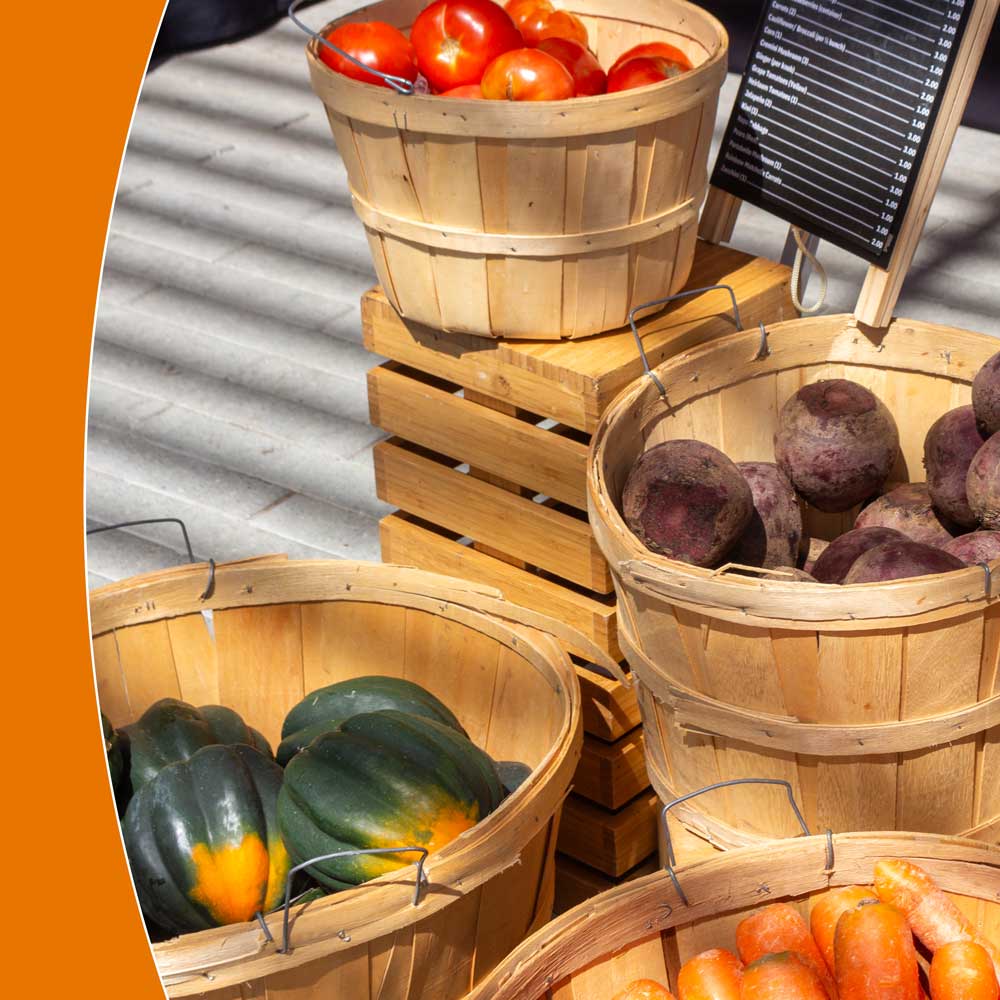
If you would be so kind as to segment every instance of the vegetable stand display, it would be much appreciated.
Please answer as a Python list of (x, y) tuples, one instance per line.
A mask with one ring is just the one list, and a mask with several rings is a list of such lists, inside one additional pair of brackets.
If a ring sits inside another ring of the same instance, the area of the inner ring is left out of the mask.
[[(396, 92), (348, 78), (324, 64), (319, 40), (309, 44), (308, 57), (313, 88), (325, 105), (339, 150), (347, 166), (356, 211), (365, 225), (379, 281), (393, 305), (404, 317), (439, 329), (491, 337), (550, 339), (580, 337), (622, 326), (631, 308), (684, 287), (694, 258), (698, 213), (707, 190), (707, 163), (719, 92), (726, 70), (728, 42), (724, 28), (706, 12), (679, 0), (644, 0), (624, 6), (612, 0), (578, 0), (569, 6), (589, 32), (590, 44), (604, 67), (634, 45), (661, 40), (681, 50), (695, 68), (656, 86), (560, 102), (472, 101)], [(351, 22), (380, 21), (409, 30), (426, 0), (386, 0), (336, 21), (322, 33)]]
[[(787, 841), (758, 848), (746, 848), (679, 868), (675, 873), (683, 898), (667, 872), (659, 872), (600, 896), (557, 918), (514, 951), (471, 995), (480, 1000), (613, 1000), (637, 980), (646, 979), (677, 990), (678, 971), (690, 959), (710, 949), (723, 948), (736, 952), (735, 930), (740, 921), (771, 903), (787, 902), (808, 919), (810, 909), (834, 886), (871, 885), (874, 866), (881, 858), (907, 859), (923, 868), (969, 920), (972, 930), (995, 944), (1000, 938), (1000, 849), (965, 840), (915, 834), (857, 833)], [(791, 997), (815, 995), (788, 991), (753, 995)], [(732, 991), (700, 995), (733, 996)], [(664, 997), (663, 992), (633, 995)]]
[[(484, 339), (437, 331), (400, 318), (378, 289), (363, 297), (365, 345), (375, 354), (391, 360), (369, 373), (371, 422), (394, 436), (374, 449), (379, 498), (401, 509), (382, 520), (382, 558), (495, 586), (511, 600), (569, 623), (616, 659), (621, 659), (611, 575), (585, 521), (586, 446), (604, 408), (643, 368), (631, 331), (615, 331), (584, 340), (555, 343)], [(583, 756), (563, 818), (560, 843), (566, 897), (575, 898), (585, 885), (606, 887), (640, 868), (656, 847), (656, 804), (643, 763), (639, 712), (634, 693), (616, 680), (579, 667), (585, 735)], [(792, 316), (788, 268), (729, 249), (701, 244), (698, 249), (690, 284), (695, 289), (723, 282), (733, 287), (743, 323), (773, 322)], [(726, 290), (717, 290), (677, 301), (665, 312), (638, 324), (646, 352), (653, 363), (734, 329), (735, 319), (718, 313), (730, 302)]]
[[(901, 319), (883, 331), (864, 328), (847, 316), (795, 321), (726, 337), (666, 362), (621, 395), (605, 414), (591, 446), (587, 494), (594, 531), (615, 577), (619, 598), (619, 634), (637, 680), (650, 777), (664, 800), (732, 778), (765, 777), (790, 781), (812, 830), (911, 829), (996, 840), (1000, 834), (1000, 561), (884, 583), (835, 585), (792, 579), (787, 570), (749, 572), (735, 565), (704, 569), (648, 550), (630, 530), (622, 514), (622, 494), (638, 456), (667, 441), (697, 439), (737, 461), (773, 461), (781, 408), (801, 387), (825, 379), (847, 379), (866, 387), (885, 404), (899, 431), (899, 457), (884, 488), (922, 479), (925, 436), (942, 414), (970, 402), (972, 379), (998, 348), (993, 337)], [(781, 790), (750, 787), (722, 789), (675, 811), (690, 828), (727, 846), (796, 834)], [(831, 514), (805, 508), (805, 536), (828, 541), (852, 526), (859, 507)]]
[[(413, 854), (373, 881), (292, 907), (286, 925), (280, 905), (268, 915), (173, 937), (154, 945), (154, 956), (169, 996), (300, 998), (318, 996), (368, 997), (370, 988), (386, 1000), (423, 997), (458, 998), (552, 912), (555, 839), (561, 807), (580, 754), (580, 696), (571, 661), (537, 615), (504, 602), (493, 589), (398, 567), (339, 562), (294, 562), (277, 557), (239, 564), (188, 567), (128, 580), (92, 592), (91, 609), (98, 688), (102, 710), (116, 728), (129, 724), (162, 698), (226, 705), (277, 747), (284, 716), (305, 694), (335, 682), (374, 674), (414, 681), (451, 708), (470, 740), (497, 761), (519, 761), (530, 774), (497, 809), (428, 857), (419, 870)], [(191, 769), (234, 787), (242, 757), (281, 773), (252, 748), (211, 745), (161, 772), (183, 782)], [(131, 729), (134, 767), (145, 743), (156, 744), (149, 715), (141, 732)], [(126, 836), (150, 803), (135, 804), (147, 785), (131, 801), (125, 820)], [(286, 783), (317, 780), (295, 759), (288, 765)], [(207, 877), (191, 898), (202, 901), (212, 892)], [(212, 822), (212, 804), (204, 799), (202, 822)], [(217, 855), (216, 879), (227, 870)]]

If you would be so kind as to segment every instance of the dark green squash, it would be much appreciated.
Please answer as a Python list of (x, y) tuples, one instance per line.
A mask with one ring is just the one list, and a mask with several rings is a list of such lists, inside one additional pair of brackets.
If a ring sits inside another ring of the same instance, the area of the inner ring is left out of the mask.
[(114, 728), (102, 711), (100, 715), (105, 745), (108, 766), (113, 789), (117, 793), (123, 782), (125, 767), (121, 736)]
[(198, 708), (177, 699), (165, 698), (150, 706), (136, 722), (124, 728), (130, 744), (130, 774), (133, 790), (137, 791), (167, 764), (188, 759), (201, 748), (216, 744), (244, 744), (253, 746), (270, 757), (270, 748), (263, 736), (248, 727), (237, 713), (221, 706), (206, 706)]
[[(284, 841), (295, 864), (341, 850), (419, 845), (436, 851), (495, 810), (505, 795), (492, 760), (463, 734), (440, 722), (398, 711), (383, 711), (355, 716), (342, 723), (338, 731), (322, 735), (295, 756), (287, 766), (278, 808), (278, 819)], [(411, 853), (337, 859), (312, 866), (308, 871), (318, 881), (332, 889), (349, 888), (416, 862), (418, 855)]]
[(382, 676), (365, 676), (339, 682), (312, 692), (289, 711), (282, 728), (282, 741), (277, 750), (277, 761), (285, 767), (293, 756), (323, 733), (335, 731), (343, 721), (356, 715), (387, 710), (395, 710), (435, 720), (466, 736), (465, 731), (453, 713), (436, 697), (419, 685), (401, 678)]
[(281, 903), (290, 863), (276, 823), (276, 805), (284, 774), (275, 762), (248, 745), (216, 745), (197, 750), (189, 759), (167, 764), (138, 790), (127, 808), (123, 829), (125, 844), (142, 910), (149, 920), (173, 935), (252, 919), (256, 912), (266, 912)]

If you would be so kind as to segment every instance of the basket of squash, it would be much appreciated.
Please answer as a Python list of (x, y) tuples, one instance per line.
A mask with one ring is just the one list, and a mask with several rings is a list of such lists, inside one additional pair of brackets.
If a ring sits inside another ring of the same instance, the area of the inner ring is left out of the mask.
[(333, 22), (314, 35), (306, 50), (313, 89), (325, 105), (338, 148), (347, 168), (355, 209), (365, 227), (380, 283), (402, 317), (443, 330), (488, 337), (577, 338), (623, 326), (632, 307), (682, 289), (692, 268), (698, 214), (707, 191), (708, 157), (720, 88), (727, 69), (728, 38), (722, 25), (705, 11), (681, 0), (642, 0), (626, 5), (607, 0), (576, 0), (563, 6), (544, 0), (434, 0), (384, 0)]
[(91, 593), (93, 648), (109, 763), (129, 862), (161, 978), (170, 997), (206, 994), (227, 1000), (245, 983), (255, 983), (269, 997), (367, 996), (370, 982), (384, 1000), (462, 997), (514, 946), (548, 919), (552, 909), (554, 848), (559, 816), (581, 750), (580, 697), (573, 666), (556, 637), (563, 627), (509, 604), (491, 589), (393, 566), (269, 558), (214, 567), (192, 566), (124, 581)]

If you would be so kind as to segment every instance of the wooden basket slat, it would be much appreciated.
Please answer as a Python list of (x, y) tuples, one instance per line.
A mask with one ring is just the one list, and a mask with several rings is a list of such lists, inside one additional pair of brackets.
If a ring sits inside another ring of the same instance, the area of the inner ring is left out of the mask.
[(181, 699), (197, 706), (219, 704), (218, 669), (216, 658), (216, 648), (204, 617), (200, 614), (192, 614), (169, 620), (166, 624), (175, 669), (178, 679)]

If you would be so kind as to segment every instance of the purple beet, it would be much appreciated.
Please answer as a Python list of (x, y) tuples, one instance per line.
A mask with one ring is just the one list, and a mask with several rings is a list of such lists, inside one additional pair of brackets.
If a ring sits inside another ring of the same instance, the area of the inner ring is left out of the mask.
[(1000, 432), (993, 434), (978, 451), (969, 468), (966, 485), (968, 501), (981, 526), (988, 530), (1000, 530)]
[(1000, 559), (1000, 531), (977, 531), (959, 537), (946, 544), (942, 549), (960, 559), (968, 566)]
[(631, 471), (623, 495), (623, 515), (630, 528), (648, 549), (678, 560), (698, 566), (714, 566), (733, 546), (747, 528), (754, 510), (751, 488), (735, 464), (721, 452), (707, 444), (692, 440), (676, 440), (657, 445), (642, 455)]
[(970, 405), (954, 409), (945, 414), (932, 425), (925, 439), (924, 458), (929, 494), (936, 509), (944, 516), (962, 527), (973, 528), (979, 520), (969, 505), (966, 493), (966, 483), (969, 467), (985, 440), (978, 427), (974, 408)]
[(877, 494), (887, 479), (899, 453), (898, 429), (888, 409), (866, 388), (847, 379), (820, 380), (799, 390), (782, 408), (774, 439), (776, 460), (795, 488), (813, 507), (826, 512), (843, 512)]
[(750, 524), (727, 557), (728, 561), (744, 565), (765, 568), (789, 567), (795, 565), (802, 536), (802, 518), (795, 492), (789, 480), (776, 464), (760, 462), (746, 462), (736, 464), (751, 489), (754, 506)]
[(879, 498), (863, 510), (855, 522), (855, 528), (876, 526), (893, 528), (914, 542), (941, 547), (961, 532), (959, 528), (940, 514), (934, 509), (926, 483), (905, 484)]
[(972, 392), (973, 405), (980, 428), (985, 436), (990, 436), (1000, 431), (1000, 351), (988, 360), (973, 381)]
[(854, 528), (835, 539), (823, 552), (812, 567), (812, 574), (819, 582), (831, 584), (842, 584), (849, 571), (858, 558), (870, 549), (888, 542), (907, 540), (905, 535), (895, 529), (878, 526)]
[(885, 582), (942, 573), (965, 568), (965, 564), (958, 558), (936, 547), (905, 540), (888, 542), (868, 550), (856, 560), (844, 580), (845, 585)]

